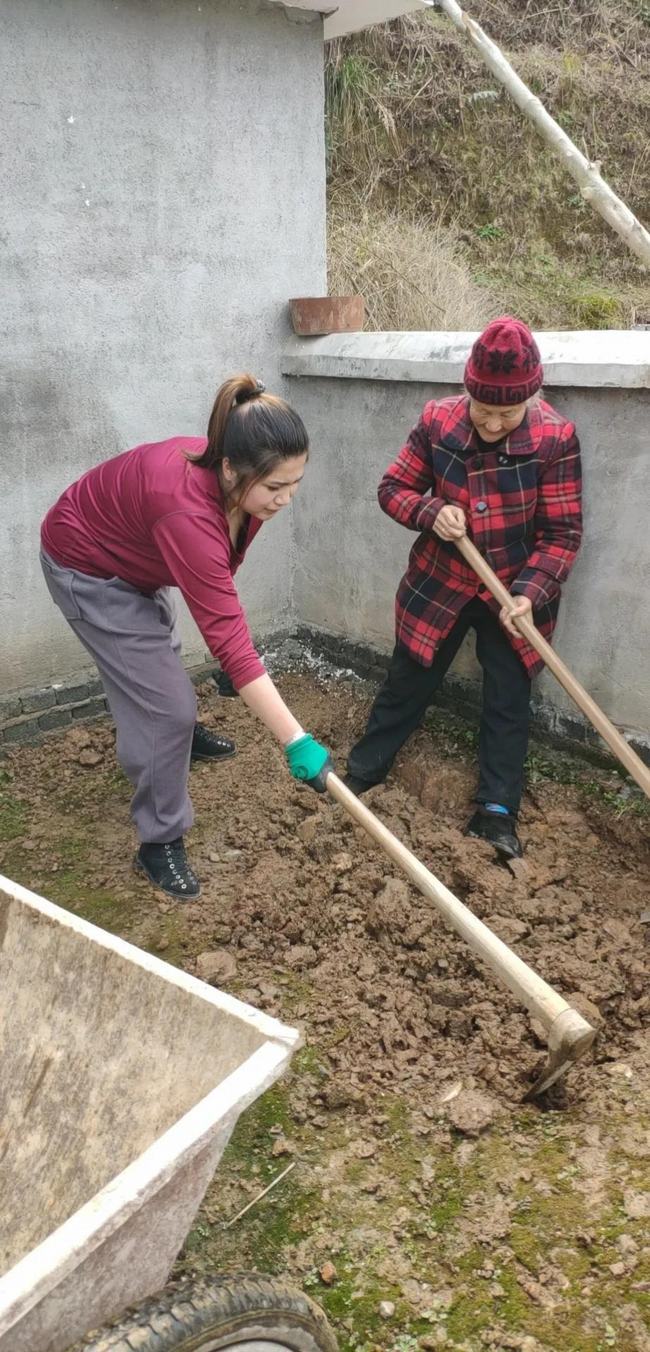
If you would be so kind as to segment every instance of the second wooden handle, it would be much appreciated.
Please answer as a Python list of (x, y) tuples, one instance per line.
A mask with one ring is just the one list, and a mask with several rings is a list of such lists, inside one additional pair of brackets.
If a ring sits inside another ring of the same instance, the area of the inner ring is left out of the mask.
[[(561, 685), (589, 720), (620, 762), (650, 799), (650, 769), (643, 763), (618, 730), (562, 661), (537, 628), (530, 616), (516, 616), (513, 621), (521, 634), (538, 653)], [(455, 541), (459, 551), (501, 606), (512, 606), (513, 597), (469, 538), (465, 536)]]

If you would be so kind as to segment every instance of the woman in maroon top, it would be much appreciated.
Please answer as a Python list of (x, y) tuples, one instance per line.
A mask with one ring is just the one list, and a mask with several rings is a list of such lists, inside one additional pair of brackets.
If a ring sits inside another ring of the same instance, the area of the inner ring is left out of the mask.
[(99, 464), (65, 491), (43, 521), (41, 561), (48, 589), (68, 622), (96, 662), (117, 727), (117, 756), (134, 789), (132, 812), (140, 838), (135, 864), (156, 886), (182, 900), (198, 897), (201, 887), (185, 856), (184, 835), (194, 820), (187, 787), (190, 758), (223, 759), (235, 754), (234, 744), (196, 723), (196, 693), (180, 659), (168, 587), (178, 586), (208, 646), (248, 706), (284, 746), (290, 773), (322, 793), (331, 764), (327, 750), (304, 731), (280, 696), (254, 648), (233, 577), (258, 529), (291, 501), (303, 477), (308, 456), (308, 437), (300, 416), (283, 400), (264, 392), (264, 386), (247, 373), (224, 382), (217, 394), (205, 438), (178, 438), (139, 447)]

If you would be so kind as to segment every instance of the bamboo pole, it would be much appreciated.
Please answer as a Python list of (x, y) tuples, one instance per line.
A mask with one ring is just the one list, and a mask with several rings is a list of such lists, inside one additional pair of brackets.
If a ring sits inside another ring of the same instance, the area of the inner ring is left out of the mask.
[(486, 64), (527, 118), (531, 121), (577, 182), (583, 197), (621, 237), (628, 247), (646, 266), (650, 266), (650, 233), (601, 176), (598, 164), (587, 159), (517, 74), (499, 48), (477, 23), (466, 14), (456, 0), (423, 0), (428, 7), (440, 7), (457, 29), (463, 33), (477, 50)]

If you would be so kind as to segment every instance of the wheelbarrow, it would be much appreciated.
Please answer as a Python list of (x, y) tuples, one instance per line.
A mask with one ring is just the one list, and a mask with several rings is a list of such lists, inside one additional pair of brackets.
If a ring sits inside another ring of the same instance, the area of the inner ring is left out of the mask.
[(303, 1293), (282, 1282), (253, 1273), (163, 1288), (239, 1115), (286, 1070), (300, 1033), (67, 912), (0, 875), (0, 1275), (0, 1352), (66, 1352), (76, 1344), (90, 1352), (174, 1352), (229, 1348), (302, 1352), (336, 1352), (336, 1343), (324, 1315)]

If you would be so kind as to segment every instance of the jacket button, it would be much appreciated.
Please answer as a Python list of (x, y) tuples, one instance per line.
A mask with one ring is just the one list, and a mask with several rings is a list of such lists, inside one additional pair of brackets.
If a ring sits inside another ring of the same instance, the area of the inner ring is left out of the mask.
[(475, 470), (480, 471), (483, 467), (483, 456), (477, 456), (474, 461), (474, 466)]
[(487, 509), (487, 502), (481, 500), (476, 503), (476, 510), (481, 513), (485, 512)]

